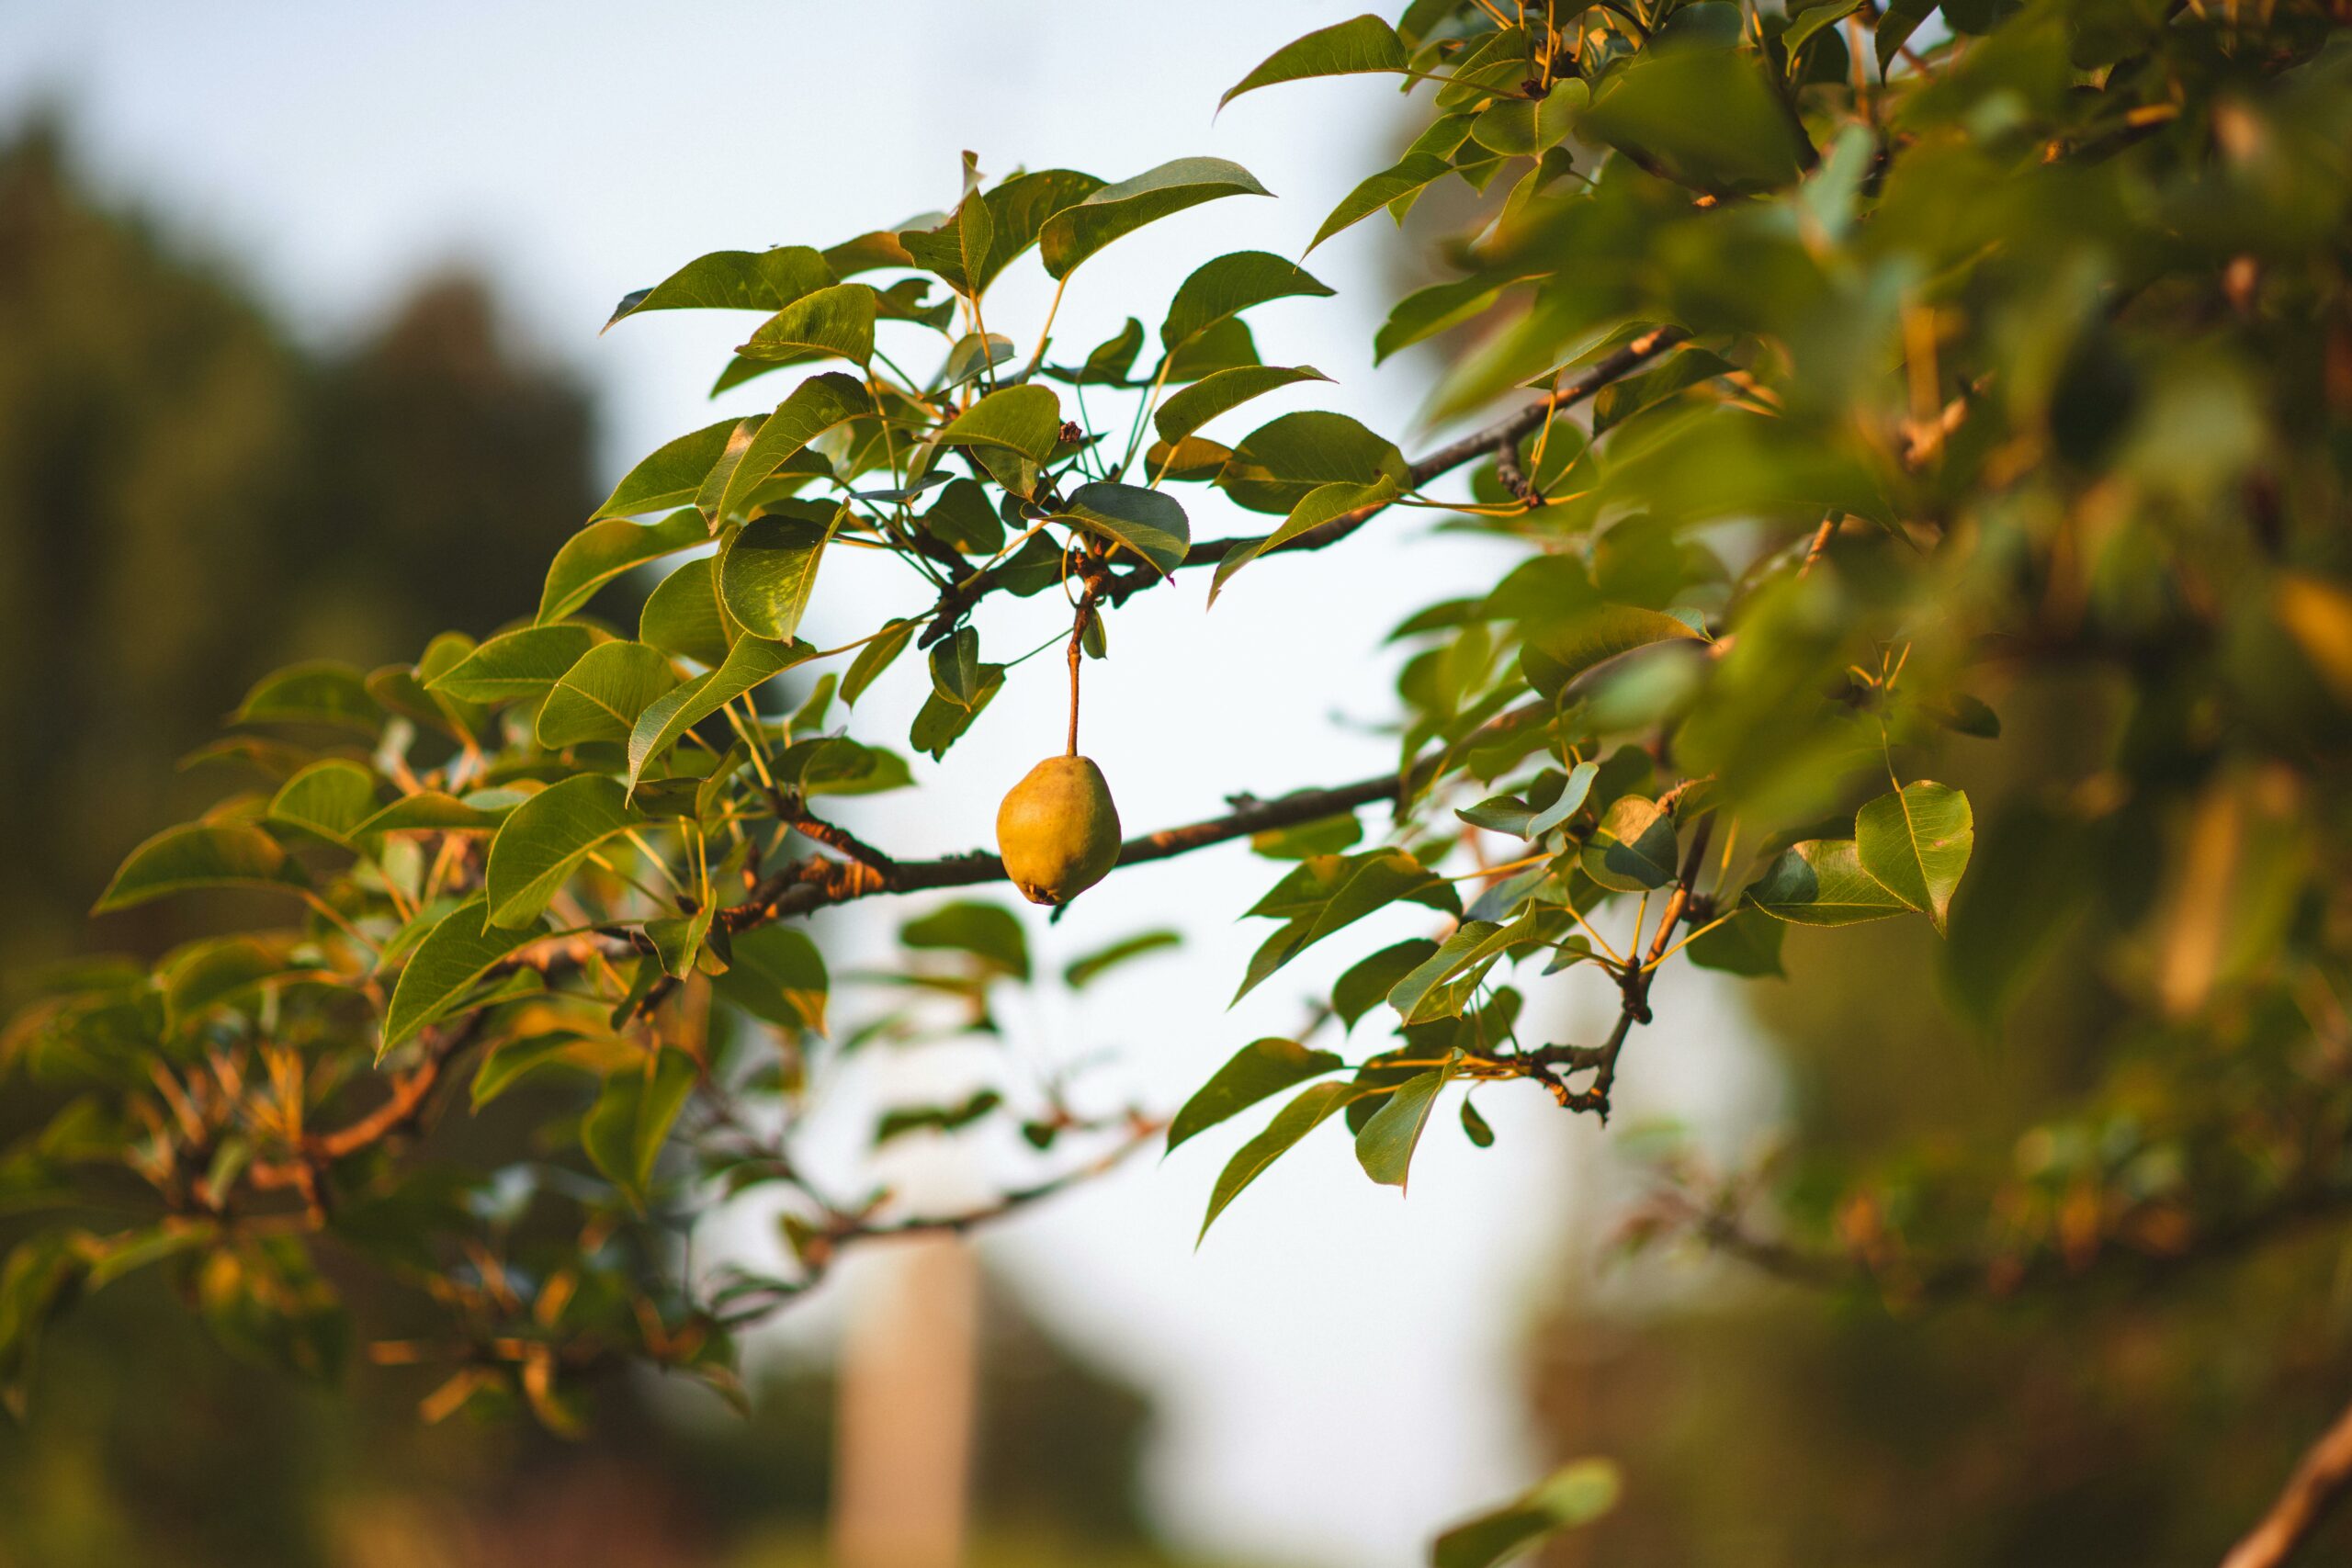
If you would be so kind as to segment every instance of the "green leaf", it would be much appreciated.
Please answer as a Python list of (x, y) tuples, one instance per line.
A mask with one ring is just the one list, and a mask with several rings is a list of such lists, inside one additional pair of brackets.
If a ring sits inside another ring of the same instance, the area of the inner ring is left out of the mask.
[(1308, 253), (1327, 240), (1376, 212), (1411, 196), (1453, 171), (1447, 159), (1425, 153), (1409, 153), (1397, 164), (1362, 181), (1330, 211), (1307, 248)]
[(1252, 1042), (1231, 1057), (1181, 1109), (1168, 1129), (1167, 1150), (1171, 1151), (1190, 1138), (1267, 1098), (1304, 1081), (1342, 1068), (1346, 1063), (1336, 1054), (1310, 1049), (1288, 1039), (1271, 1037)]
[(1460, 1118), (1465, 1134), (1474, 1145), (1481, 1149), (1492, 1146), (1496, 1137), (1490, 1126), (1465, 1095), (1461, 1106)]
[(1128, 180), (1100, 187), (1081, 201), (1051, 216), (1041, 229), (1040, 244), (1047, 273), (1057, 280), (1066, 278), (1079, 265), (1116, 240), (1152, 221), (1206, 201), (1237, 195), (1270, 195), (1247, 170), (1224, 159), (1194, 157), (1171, 161)]
[(986, 663), (978, 666), (978, 687), (969, 705), (947, 700), (934, 691), (919, 711), (910, 729), (910, 745), (937, 760), (963, 735), (1004, 685), (1005, 665)]
[(582, 1145), (593, 1163), (639, 1208), (643, 1208), (646, 1190), (673, 1125), (701, 1073), (694, 1058), (680, 1051), (664, 1048), (648, 1067), (632, 1063), (608, 1074), (596, 1101), (582, 1124)]
[(1613, 79), (1578, 119), (1579, 132), (1667, 171), (1678, 182), (1720, 195), (1765, 190), (1794, 182), (1801, 173), (1799, 134), (1792, 113), (1784, 107), (1755, 57), (1743, 51), (1694, 46), (1645, 51)]
[(1344, 414), (1319, 411), (1287, 413), (1251, 432), (1235, 448), (1218, 482), (1238, 504), (1253, 511), (1288, 515), (1313, 489), (1329, 484), (1368, 485), (1385, 478), (1402, 488), (1408, 478), (1406, 462), (1396, 446)]
[(379, 705), (367, 691), (365, 678), (357, 669), (339, 661), (322, 660), (293, 665), (267, 676), (251, 689), (234, 715), (233, 722), (311, 724), (353, 729), (373, 736), (381, 727), (385, 716)]
[(252, 991), (263, 982), (286, 974), (295, 967), (290, 957), (296, 941), (286, 937), (234, 936), (194, 942), (174, 953), (157, 969), (165, 1004), (166, 1030), (175, 1030), (213, 1008)]
[(993, 216), (987, 200), (977, 192), (968, 194), (946, 221), (929, 231), (901, 231), (899, 241), (917, 265), (942, 277), (956, 292), (969, 298), (978, 295), (983, 286), (979, 279), (987, 263), (994, 236)]
[(1464, 279), (1430, 286), (1407, 296), (1395, 306), (1374, 338), (1374, 365), (1378, 365), (1396, 353), (1484, 314), (1506, 290), (1521, 279), (1498, 280), (1480, 274)]
[(1782, 853), (1744, 894), (1745, 900), (1768, 914), (1791, 923), (1835, 927), (1894, 917), (1907, 912), (1905, 905), (1864, 869), (1853, 840), (1803, 841)]
[(640, 711), (628, 738), (628, 772), (626, 789), (632, 798), (647, 766), (689, 729), (729, 702), (753, 689), (778, 673), (813, 656), (819, 650), (802, 641), (782, 644), (749, 636), (740, 638), (718, 669), (665, 693)]
[(1693, 965), (1747, 977), (1785, 977), (1781, 956), (1786, 924), (1768, 918), (1752, 907), (1738, 911), (1690, 941), (1684, 951)]
[(1329, 297), (1335, 292), (1293, 262), (1267, 252), (1247, 251), (1218, 256), (1196, 269), (1180, 285), (1159, 333), (1164, 348), (1170, 351), (1243, 310), (1279, 299), (1292, 297)]
[(535, 731), (540, 747), (552, 750), (586, 742), (627, 740), (646, 707), (679, 683), (666, 654), (646, 643), (614, 640), (594, 645), (555, 683), (538, 714)]
[(1580, 853), (1580, 864), (1586, 874), (1603, 886), (1620, 892), (1639, 892), (1663, 887), (1673, 881), (1677, 873), (1678, 839), (1671, 815), (1647, 797), (1630, 794), (1612, 801)]
[[(1459, 905), (1451, 887), (1404, 851), (1377, 851), (1342, 868), (1343, 875), (1328, 897), (1307, 902), (1296, 919), (1261, 949), (1235, 998), (1236, 1001), (1304, 949), (1395, 901), (1410, 897), (1457, 912)], [(1306, 862), (1294, 876), (1317, 874), (1317, 862)], [(1252, 908), (1252, 913), (1273, 913), (1269, 898)], [(1269, 961), (1268, 954), (1290, 932), (1286, 946)]]
[(454, 667), (426, 683), (426, 689), (468, 702), (496, 703), (539, 695), (550, 689), (599, 639), (599, 635), (588, 626), (568, 623), (527, 628), (489, 638)]
[(1967, 865), (1973, 845), (1973, 821), (1970, 804), (1964, 792), (1939, 784), (1919, 780), (1866, 804), (1856, 816), (1856, 842), (1861, 868), (1910, 908), (1926, 913), (1939, 934), (1945, 931), (1951, 897)]
[(1501, 156), (1533, 156), (1554, 146), (1567, 135), (1589, 99), (1589, 85), (1578, 77), (1555, 80), (1546, 97), (1541, 100), (1515, 97), (1498, 98), (1473, 120), (1469, 136), (1480, 146)]
[(351, 847), (358, 828), (377, 812), (376, 780), (366, 767), (342, 759), (328, 759), (311, 765), (283, 785), (270, 802), (265, 815), (270, 821), (294, 825), (345, 848)]
[(775, 310), (796, 299), (833, 283), (833, 273), (820, 254), (807, 246), (785, 246), (762, 252), (723, 251), (702, 255), (650, 288), (636, 290), (624, 297), (606, 324), (606, 328), (631, 315), (650, 310), (672, 309), (724, 309)]
[(402, 968), (386, 1010), (379, 1055), (450, 1014), (496, 964), (545, 934), (545, 923), (535, 916), (506, 929), (486, 923), (487, 898), (477, 893), (437, 919), (417, 942)]
[(198, 823), (166, 829), (132, 850), (94, 907), (94, 914), (125, 908), (175, 892), (204, 886), (248, 886), (298, 891), (308, 888), (309, 877), (274, 838), (258, 827), (239, 823)]
[(1549, 700), (1558, 702), (1564, 688), (1577, 677), (1635, 649), (1669, 640), (1703, 640), (1700, 633), (1674, 615), (1632, 605), (1602, 604), (1569, 611), (1562, 619), (1528, 626), (1520, 665), (1531, 686)]
[(1937, 0), (1890, 0), (1874, 30), (1874, 50), (1883, 80), (1888, 68), (1914, 32), (1937, 9)]
[(1370, 484), (1334, 482), (1318, 485), (1300, 498), (1282, 525), (1266, 536), (1234, 546), (1220, 558), (1213, 576), (1208, 601), (1213, 605), (1229, 579), (1260, 557), (1283, 547), (1295, 538), (1354, 513), (1385, 506), (1396, 500), (1399, 492), (1396, 480), (1385, 475)]
[(853, 705), (873, 682), (899, 655), (909, 644), (917, 627), (916, 621), (895, 618), (872, 640), (860, 649), (841, 682), (840, 695), (843, 703)]
[(1549, 1535), (1592, 1522), (1614, 1506), (1621, 1490), (1617, 1466), (1604, 1459), (1585, 1459), (1564, 1467), (1505, 1507), (1465, 1521), (1439, 1536), (1432, 1548), (1432, 1568), (1489, 1568)]
[(634, 466), (592, 516), (591, 523), (634, 516), (691, 503), (707, 476), (727, 450), (729, 438), (741, 422), (731, 416), (669, 442)]
[(716, 990), (756, 1018), (786, 1029), (825, 1032), (830, 978), (820, 950), (805, 931), (769, 924), (737, 934), (732, 939), (729, 967), (712, 980)]
[(877, 1147), (917, 1131), (951, 1134), (984, 1119), (1003, 1106), (1003, 1097), (995, 1089), (982, 1089), (972, 1094), (959, 1103), (944, 1106), (899, 1107), (888, 1111), (878, 1120), (872, 1142)]
[(1001, 271), (1037, 242), (1045, 222), (1055, 213), (1075, 205), (1102, 187), (1104, 182), (1093, 175), (1067, 169), (1053, 169), (1012, 176), (983, 195), (993, 221), (993, 238), (986, 262), (974, 279), (977, 288), (985, 289)]
[(641, 564), (708, 541), (707, 530), (699, 513), (688, 506), (649, 526), (617, 519), (592, 523), (560, 547), (549, 567), (536, 620), (541, 626), (559, 620), (582, 607), (605, 584)]
[(1059, 400), (1051, 389), (1030, 382), (987, 394), (940, 431), (935, 439), (942, 445), (986, 446), (1009, 450), (1041, 465), (1052, 457), (1063, 421)]
[(763, 421), (729, 475), (715, 506), (704, 506), (706, 519), (715, 530), (718, 523), (737, 516), (756, 488), (820, 434), (850, 420), (875, 412), (870, 395), (863, 385), (841, 372), (827, 372), (802, 382)]
[(933, 388), (935, 392), (953, 391), (1012, 359), (1018, 350), (1011, 339), (998, 333), (975, 333), (965, 334), (951, 344)]
[(1229, 1160), (1216, 1181), (1195, 1246), (1220, 1213), (1277, 1158), (1324, 1121), (1355, 1099), (1361, 1091), (1355, 1084), (1340, 1082), (1313, 1084), (1282, 1108), (1265, 1130), (1242, 1145)]
[(571, 1047), (577, 1043), (581, 1036), (559, 1030), (501, 1042), (491, 1050), (477, 1071), (469, 1088), (470, 1107), (477, 1112), (538, 1068), (563, 1062)]
[(474, 800), (459, 798), (440, 791), (426, 790), (400, 797), (357, 825), (351, 832), (354, 839), (364, 839), (386, 832), (427, 830), (439, 831), (487, 830), (496, 828), (512, 807), (490, 807)]
[(1477, 919), (1467, 920), (1413, 969), (1396, 981), (1385, 998), (1408, 1026), (1460, 1015), (1468, 999), (1471, 985), (1455, 983), (1462, 977), (1482, 976), (1492, 962), (1514, 945), (1533, 940), (1535, 934), (1532, 916), (1506, 926)]
[(715, 557), (700, 557), (684, 563), (655, 586), (639, 615), (639, 640), (713, 668), (724, 663), (739, 633), (728, 621), (718, 601)]
[(1024, 932), (1019, 919), (1000, 905), (969, 900), (953, 902), (902, 924), (899, 939), (908, 947), (918, 950), (966, 952), (986, 966), (1025, 983), (1032, 972)]
[(846, 507), (830, 507), (820, 518), (801, 514), (772, 514), (752, 520), (727, 537), (716, 559), (719, 599), (733, 621), (752, 636), (780, 643), (792, 641), (808, 604), (823, 551), (846, 513)]
[(757, 361), (795, 362), (811, 358), (842, 358), (865, 367), (875, 352), (876, 291), (865, 283), (850, 282), (817, 290), (784, 307), (735, 350), (739, 357)]
[(1120, 332), (1094, 347), (1076, 370), (1057, 373), (1061, 378), (1079, 384), (1116, 384), (1129, 379), (1144, 342), (1144, 330), (1138, 318), (1128, 317)]
[(1077, 958), (1064, 968), (1064, 981), (1072, 990), (1080, 990), (1109, 970), (1144, 956), (1181, 945), (1183, 938), (1172, 930), (1155, 930), (1127, 938)]
[(1093, 482), (1080, 486), (1056, 517), (1125, 547), (1164, 576), (1182, 565), (1190, 542), (1189, 523), (1180, 503), (1162, 491), (1113, 482)]
[(1330, 378), (1311, 367), (1293, 367), (1253, 366), (1231, 367), (1217, 371), (1169, 397), (1154, 413), (1153, 423), (1162, 441), (1172, 446), (1219, 415), (1241, 404), (1279, 388), (1309, 380), (1327, 381)]
[(489, 850), (484, 877), (492, 924), (512, 929), (534, 921), (592, 852), (606, 840), (640, 822), (628, 809), (622, 784), (600, 774), (582, 774), (553, 784), (516, 807), (501, 827)]
[(1385, 1001), (1396, 984), (1437, 952), (1440, 943), (1428, 938), (1415, 938), (1396, 943), (1365, 958), (1343, 973), (1331, 989), (1332, 1009), (1349, 1032), (1364, 1013)]
[(1410, 1161), (1428, 1122), (1437, 1097), (1452, 1075), (1453, 1053), (1448, 1054), (1447, 1066), (1419, 1073), (1391, 1091), (1355, 1138), (1357, 1162), (1374, 1183), (1407, 1189)]
[(1279, 48), (1220, 98), (1219, 108), (1244, 93), (1283, 82), (1341, 74), (1405, 72), (1408, 67), (1408, 49), (1393, 27), (1378, 15), (1367, 14), (1318, 29)]
[(942, 699), (967, 710), (973, 707), (979, 698), (982, 682), (978, 655), (978, 635), (975, 627), (960, 626), (951, 637), (933, 646), (928, 660), (933, 692)]

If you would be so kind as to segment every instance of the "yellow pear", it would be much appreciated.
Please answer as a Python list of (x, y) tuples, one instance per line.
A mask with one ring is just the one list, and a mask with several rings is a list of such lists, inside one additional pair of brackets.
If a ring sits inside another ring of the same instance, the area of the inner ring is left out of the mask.
[(1102, 772), (1091, 760), (1081, 756), (1053, 756), (1037, 764), (1004, 796), (996, 820), (1000, 851), (1009, 876), (1030, 901), (1052, 906), (1064, 903), (1107, 874), (1118, 859), (1122, 835), (1117, 812)]

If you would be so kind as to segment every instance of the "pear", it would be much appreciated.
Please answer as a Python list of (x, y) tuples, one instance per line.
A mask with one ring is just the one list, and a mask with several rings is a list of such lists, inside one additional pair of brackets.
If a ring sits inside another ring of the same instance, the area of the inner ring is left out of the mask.
[(1037, 764), (1005, 795), (998, 813), (997, 830), (1001, 854), (1009, 876), (1031, 902), (1061, 905), (1106, 875), (1118, 860), (1122, 834), (1117, 812), (1102, 773), (1091, 758), (1054, 755)]

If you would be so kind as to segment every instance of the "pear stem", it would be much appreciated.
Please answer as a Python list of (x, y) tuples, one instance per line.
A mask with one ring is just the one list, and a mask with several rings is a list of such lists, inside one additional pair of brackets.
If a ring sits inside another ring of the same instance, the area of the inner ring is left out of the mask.
[(1079, 730), (1080, 672), (1083, 630), (1092, 598), (1090, 593), (1080, 604), (1068, 647), (1068, 660), (1069, 674), (1069, 693), (1067, 755), (1075, 758), (1079, 753)]

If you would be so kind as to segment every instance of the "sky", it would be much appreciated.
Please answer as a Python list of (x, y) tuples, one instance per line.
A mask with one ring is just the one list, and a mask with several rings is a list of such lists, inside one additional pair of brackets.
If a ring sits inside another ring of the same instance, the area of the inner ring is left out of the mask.
[[(594, 389), (608, 478), (668, 438), (781, 395), (762, 382), (711, 405), (704, 393), (745, 318), (679, 311), (597, 333), (617, 298), (708, 250), (834, 242), (954, 203), (963, 149), (989, 174), (1066, 165), (1118, 180), (1180, 155), (1240, 162), (1278, 197), (1213, 202), (1126, 239), (1077, 274), (1054, 330), (1063, 353), (1081, 353), (1134, 312), (1150, 324), (1193, 265), (1235, 248), (1300, 255), (1324, 214), (1388, 147), (1396, 98), (1377, 80), (1314, 83), (1250, 96), (1213, 118), (1216, 96), (1274, 47), (1345, 12), (1323, 0), (1197, 0), (1182, 6), (962, 0), (883, 6), (407, 0), (397, 6), (166, 0), (12, 0), (0, 9), (0, 123), (54, 102), (102, 186), (250, 276), (316, 342), (362, 333), (422, 271), (460, 262), (490, 274), (529, 344)], [(1498, 1145), (1483, 1152), (1440, 1127), (1418, 1158), (1409, 1199), (1364, 1181), (1341, 1137), (1309, 1140), (1193, 1245), (1211, 1180), (1249, 1122), (1039, 1209), (989, 1235), (983, 1253), (1046, 1321), (1150, 1391), (1163, 1416), (1147, 1481), (1154, 1518), (1180, 1544), (1276, 1562), (1404, 1568), (1444, 1522), (1511, 1494), (1542, 1471), (1520, 1409), (1519, 1373), (1546, 1292), (1574, 1287), (1629, 1179), (1606, 1145), (1651, 1114), (1671, 1114), (1736, 1149), (1773, 1099), (1725, 990), (1678, 963), (1659, 982), (1671, 1002), (1628, 1058), (1615, 1132), (1565, 1116), (1531, 1086), (1481, 1094)], [(1391, 513), (1338, 551), (1258, 564), (1207, 609), (1202, 581), (1141, 595), (1111, 619), (1112, 659), (1088, 670), (1085, 749), (1108, 773), (1129, 831), (1219, 814), (1225, 796), (1350, 781), (1393, 766), (1390, 626), (1419, 605), (1492, 580), (1492, 551)], [(1264, 925), (1236, 917), (1281, 871), (1232, 845), (1122, 874), (1083, 898), (1058, 927), (1031, 926), (1043, 971), (1134, 931), (1175, 926), (1187, 945), (1090, 989), (1008, 1009), (1011, 1048), (1034, 1064), (1088, 1063), (1083, 1095), (1168, 1112), (1241, 1043), (1297, 1029), (1312, 983), (1421, 926), (1393, 909), (1229, 1010), (1225, 1005)], [(1329, 406), (1419, 450), (1427, 359), (1370, 365), (1369, 338), (1396, 289), (1368, 222), (1310, 258), (1337, 299), (1284, 301), (1252, 313), (1268, 363), (1314, 364), (1339, 384), (1268, 398), (1256, 413)], [(919, 792), (845, 804), (840, 818), (901, 856), (985, 844), (1002, 790), (1060, 743), (1060, 662), (1028, 665)], [(920, 607), (923, 595), (891, 562), (833, 554), (805, 634), (825, 647)], [(946, 1198), (1011, 1167), (1019, 1149), (973, 1143), (911, 1156), (901, 1178)], [(910, 658), (861, 704), (852, 733), (895, 743), (916, 708), (920, 666)], [(1057, 596), (983, 612), (984, 656), (1005, 659), (1053, 634)], [(990, 293), (990, 324), (1026, 344), (1040, 324), (1046, 283), (1033, 260)], [(1531, 1021), (1553, 1039), (1589, 1038), (1610, 998), (1568, 986), (1535, 994)], [(838, 970), (877, 953), (906, 908), (845, 910), (823, 932)], [(820, 1341), (881, 1263), (865, 1262), (783, 1333)], [(759, 1214), (730, 1220), (726, 1240), (755, 1260), (773, 1244)], [(1193, 514), (1196, 536), (1242, 531), (1237, 516), (1206, 501)], [(903, 1064), (856, 1067), (887, 1092)]]

